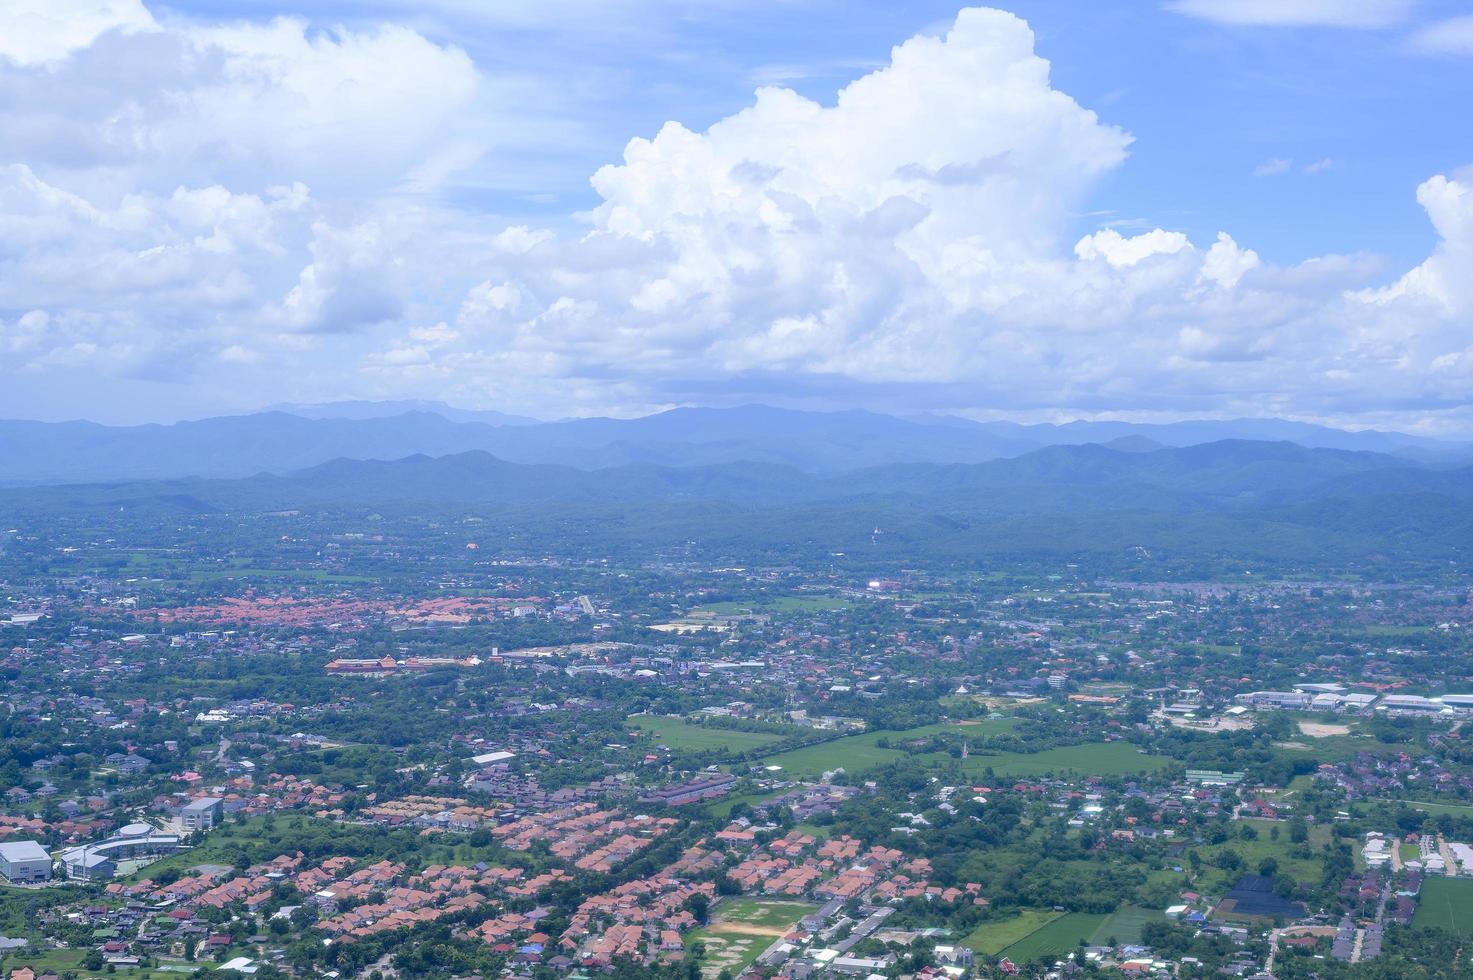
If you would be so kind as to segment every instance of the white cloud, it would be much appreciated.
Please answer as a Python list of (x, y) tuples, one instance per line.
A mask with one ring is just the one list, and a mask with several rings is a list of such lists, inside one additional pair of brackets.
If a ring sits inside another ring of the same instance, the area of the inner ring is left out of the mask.
[(1103, 259), (1111, 265), (1117, 267), (1131, 267), (1155, 255), (1172, 254), (1193, 248), (1187, 236), (1178, 232), (1167, 232), (1159, 228), (1134, 237), (1126, 238), (1113, 229), (1106, 229), (1083, 238), (1075, 246), (1074, 252), (1081, 260)]
[(1467, 180), (1435, 177), (1417, 195), (1440, 235), (1435, 254), (1397, 280), (1372, 255), (1326, 256), (1278, 267), (1226, 232), (1199, 242), (1177, 228), (1079, 228), (1102, 178), (1124, 165), (1132, 138), (1055, 88), (1026, 23), (1003, 11), (966, 10), (942, 37), (918, 36), (894, 48), (888, 63), (820, 102), (774, 86), (702, 132), (671, 121), (591, 177), (597, 200), (575, 234), (489, 217), (441, 204), (436, 189), (484, 146), (486, 81), (462, 53), (400, 28), (319, 31), (296, 21), (208, 27), (165, 19), (147, 31), (104, 31), (44, 64), (0, 64), (0, 380), (87, 370), (272, 401), (385, 396), (441, 397), (553, 415), (652, 409), (721, 391), (758, 400), (769, 394), (896, 392), (932, 407), (1067, 411), (1391, 413), (1470, 401), (1473, 236)]
[(1169, 0), (1165, 7), (1179, 13), (1225, 24), (1260, 26), (1327, 26), (1351, 28), (1377, 28), (1390, 26), (1402, 22), (1415, 6), (1414, 0)]
[(1290, 172), (1293, 165), (1291, 160), (1280, 158), (1273, 158), (1262, 163), (1254, 169), (1253, 174), (1256, 177), (1278, 176)]
[(4, 26), (0, 33), (0, 57), (25, 66), (41, 65), (62, 59), (74, 51), (89, 46), (105, 32), (114, 30), (125, 33), (157, 30), (157, 25), (140, 0), (7, 0), (3, 14)]
[(1459, 317), (1473, 314), (1473, 184), (1439, 175), (1428, 180), (1418, 188), (1417, 199), (1427, 212), (1439, 237), (1439, 243), (1434, 254), (1389, 287), (1355, 293), (1356, 298), (1364, 303), (1383, 308), (1403, 303), (1449, 317)]
[[(694, 392), (778, 378), (789, 392), (838, 378), (852, 386), (912, 386), (918, 392), (986, 392), (1005, 407), (1153, 405), (1257, 413), (1279, 406), (1343, 407), (1348, 392), (1377, 379), (1361, 408), (1422, 397), (1422, 372), (1455, 330), (1432, 331), (1410, 348), (1403, 340), (1406, 303), (1390, 295), (1380, 305), (1355, 298), (1381, 271), (1367, 256), (1325, 256), (1287, 268), (1273, 266), (1225, 232), (1199, 247), (1180, 231), (1158, 228), (1128, 237), (1109, 227), (1064, 244), (1069, 217), (1100, 176), (1123, 162), (1129, 138), (1052, 88), (1024, 23), (996, 11), (966, 11), (945, 38), (921, 37), (895, 48), (890, 65), (853, 83), (828, 107), (782, 89), (760, 89), (752, 105), (699, 133), (670, 122), (652, 138), (631, 140), (621, 161), (593, 177), (601, 199), (582, 238), (552, 237), (513, 227), (486, 252), (486, 280), (465, 295), (455, 321), (460, 338), (437, 348), (416, 371), (523, 395), (538, 376), (557, 378), (555, 392), (595, 389), (644, 409), (670, 390)], [(1422, 198), (1444, 235), (1447, 260), (1415, 278), (1435, 279), (1443, 293), (1457, 258), (1445, 194), (1424, 188)]]
[(1220, 232), (1203, 261), (1200, 274), (1202, 279), (1213, 282), (1220, 287), (1231, 289), (1236, 286), (1243, 276), (1260, 265), (1259, 255), (1250, 249), (1242, 249), (1226, 232)]
[(1335, 160), (1328, 158), (1324, 158), (1306, 165), (1302, 168), (1302, 172), (1306, 175), (1313, 176), (1323, 173), (1331, 169), (1335, 166)]
[(440, 152), (462, 161), (476, 158), (465, 147), (485, 138), (473, 108), (478, 96), (479, 77), (464, 52), (435, 45), (406, 28), (390, 26), (360, 31), (310, 29), (303, 21), (282, 19), (265, 24), (175, 25), (147, 32), (104, 34), (56, 65), (0, 65), (0, 126), (11, 158), (25, 161), (52, 182), (92, 197), (144, 188), (159, 192), (180, 184), (266, 185), (305, 182), (332, 198), (347, 199), (394, 189), (397, 184), (454, 171), (426, 166)]
[(1409, 40), (1409, 45), (1413, 51), (1428, 54), (1473, 56), (1473, 13), (1447, 19), (1430, 24), (1415, 32)]

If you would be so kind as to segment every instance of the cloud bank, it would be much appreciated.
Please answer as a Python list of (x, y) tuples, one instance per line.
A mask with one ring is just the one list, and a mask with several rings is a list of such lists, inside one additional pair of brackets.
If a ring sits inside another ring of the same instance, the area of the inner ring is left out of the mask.
[[(257, 383), (263, 401), (414, 395), (551, 415), (645, 410), (680, 401), (774, 397), (960, 410), (1285, 415), (1372, 421), (1461, 420), (1473, 393), (1473, 188), (1457, 175), (1430, 176), (1416, 192), (1440, 242), (1417, 269), (1388, 271), (1371, 255), (1330, 255), (1276, 267), (1226, 229), (1207, 242), (1175, 230), (1070, 232), (1105, 176), (1127, 165), (1132, 137), (1054, 87), (1027, 23), (1000, 10), (964, 9), (943, 36), (917, 36), (894, 48), (887, 63), (821, 103), (779, 86), (759, 89), (747, 107), (699, 132), (672, 121), (591, 176), (598, 201), (575, 231), (478, 219), (436, 197), (438, 183), (496, 136), (469, 122), (495, 86), (463, 53), (402, 28), (322, 31), (289, 19), (262, 26), (156, 22), (118, 1), (111, 27), (40, 28), (2, 52), (0, 124), (16, 134), (0, 172), (0, 375), (89, 370), (199, 389)], [(1387, 18), (1399, 5), (1369, 1), (1335, 7)], [(1254, 4), (1178, 3), (1203, 17)], [(1319, 5), (1279, 3), (1308, 17)]]

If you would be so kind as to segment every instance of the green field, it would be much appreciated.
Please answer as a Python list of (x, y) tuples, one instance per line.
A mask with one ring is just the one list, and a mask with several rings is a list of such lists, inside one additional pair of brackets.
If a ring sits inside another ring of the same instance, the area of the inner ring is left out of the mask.
[(1135, 746), (1124, 742), (1108, 742), (1054, 748), (1031, 754), (1009, 753), (988, 756), (974, 755), (967, 760), (965, 768), (969, 773), (982, 774), (990, 767), (996, 775), (1015, 777), (1040, 776), (1050, 773), (1073, 772), (1082, 775), (1108, 776), (1159, 770), (1172, 765), (1172, 759), (1142, 754)]
[(629, 728), (648, 734), (655, 743), (664, 745), (675, 751), (699, 751), (716, 750), (734, 753), (744, 752), (782, 741), (783, 736), (776, 733), (735, 731), (662, 716), (637, 716), (628, 719)]
[(782, 794), (786, 790), (772, 790), (762, 792), (731, 796), (716, 801), (706, 806), (706, 811), (709, 815), (721, 819), (729, 817), (733, 808), (740, 803), (756, 804), (773, 798)]
[[(781, 766), (786, 776), (817, 776), (826, 771), (841, 768), (852, 774), (907, 758), (907, 754), (899, 748), (878, 746), (878, 741), (885, 739), (895, 746), (906, 741), (944, 733), (961, 734), (976, 737), (998, 734), (1012, 729), (1016, 723), (1013, 719), (987, 719), (975, 724), (945, 722), (899, 732), (879, 731), (848, 736), (763, 758), (761, 764)], [(914, 757), (923, 762), (939, 762), (948, 757), (939, 752)]]
[(1464, 817), (1473, 816), (1473, 807), (1458, 804), (1400, 800), (1388, 800), (1380, 802), (1400, 803), (1417, 810), (1420, 810), (1433, 815), (1447, 814)]
[(1010, 918), (986, 921), (961, 941), (960, 945), (989, 956), (995, 956), (1032, 933), (1061, 917), (1064, 913), (1041, 910), (1023, 910), (1017, 915)]
[(1071, 912), (1057, 918), (1004, 949), (1001, 954), (1018, 963), (1027, 963), (1038, 959), (1058, 957), (1077, 948), (1083, 940), (1088, 943), (1110, 917), (1104, 914)]
[(1461, 878), (1428, 877), (1424, 881), (1413, 922), (1414, 927), (1436, 927), (1452, 932), (1465, 939), (1473, 937), (1473, 879)]
[(1010, 918), (986, 922), (961, 941), (961, 945), (988, 956), (1004, 955), (1016, 962), (1023, 963), (1042, 957), (1056, 957), (1076, 949), (1081, 940), (1093, 945), (1140, 943), (1142, 928), (1147, 921), (1162, 919), (1161, 912), (1125, 905), (1112, 914), (1070, 913), (1038, 909), (1024, 910)]
[(809, 903), (741, 898), (721, 903), (713, 910), (710, 923), (689, 933), (686, 939), (687, 948), (697, 940), (706, 946), (706, 954), (702, 961), (702, 976), (715, 977), (723, 970), (729, 970), (733, 976), (739, 974), (773, 943), (784, 935), (804, 916), (816, 908)]
[(1164, 913), (1158, 911), (1134, 906), (1123, 906), (1107, 917), (1088, 941), (1091, 945), (1139, 944), (1142, 940), (1142, 929), (1145, 924), (1152, 921), (1165, 921)]

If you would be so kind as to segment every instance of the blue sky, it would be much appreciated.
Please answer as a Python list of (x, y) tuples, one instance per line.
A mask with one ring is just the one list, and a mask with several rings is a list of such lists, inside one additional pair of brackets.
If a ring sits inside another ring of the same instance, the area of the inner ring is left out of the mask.
[[(541, 415), (644, 412), (676, 404), (753, 400), (1029, 418), (1275, 415), (1456, 434), (1473, 431), (1473, 197), (1466, 167), (1473, 162), (1473, 18), (1450, 0), (1026, 0), (973, 14), (936, 2), (581, 0), (171, 3), (0, 0), (19, 29), (0, 42), (0, 123), (17, 136), (0, 150), (2, 223), (0, 295), (0, 415), (139, 421), (241, 411), (280, 401), (422, 397)], [(795, 93), (757, 100), (761, 85)]]
[[(1408, 8), (1408, 16), (1381, 29), (1225, 24), (1185, 15), (1142, 0), (1022, 0), (1000, 5), (1026, 19), (1038, 37), (1038, 52), (1051, 62), (1055, 86), (1136, 136), (1130, 160), (1091, 197), (1099, 212), (1079, 216), (1080, 233), (1111, 219), (1151, 228), (1163, 223), (1208, 238), (1228, 221), (1267, 258), (1287, 262), (1333, 251), (1368, 250), (1410, 263), (1424, 257), (1435, 237), (1409, 190), (1430, 173), (1473, 164), (1473, 126), (1459, 123), (1473, 94), (1473, 61), (1419, 54), (1408, 43), (1419, 28), (1470, 11), (1465, 2), (1426, 0)], [(943, 29), (959, 10), (957, 3), (795, 1), (759, 4), (689, 4), (690, 9), (621, 28), (591, 14), (522, 19), (486, 11), (495, 4), (292, 3), (174, 3), (163, 9), (206, 18), (301, 16), (320, 24), (370, 24), (386, 19), (413, 24), (428, 37), (465, 48), (479, 64), (510, 67), (543, 78), (557, 92), (549, 111), (569, 113), (564, 134), (511, 159), (528, 165), (478, 174), (475, 181), (447, 191), (459, 205), (553, 222), (596, 203), (587, 175), (618, 156), (631, 135), (651, 135), (668, 119), (700, 130), (747, 105), (757, 84), (783, 84), (826, 104), (844, 84), (884, 63), (893, 45), (919, 32)], [(1293, 165), (1276, 179), (1253, 176), (1258, 167), (1280, 159)], [(1303, 168), (1328, 160), (1329, 167), (1308, 177)], [(586, 30), (567, 26), (586, 17)]]

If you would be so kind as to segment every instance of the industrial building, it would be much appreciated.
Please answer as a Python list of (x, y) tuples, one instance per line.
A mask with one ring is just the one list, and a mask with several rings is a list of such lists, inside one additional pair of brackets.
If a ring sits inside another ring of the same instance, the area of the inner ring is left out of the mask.
[(37, 883), (50, 880), (52, 871), (52, 856), (36, 841), (13, 841), (0, 843), (0, 874), (13, 884)]

